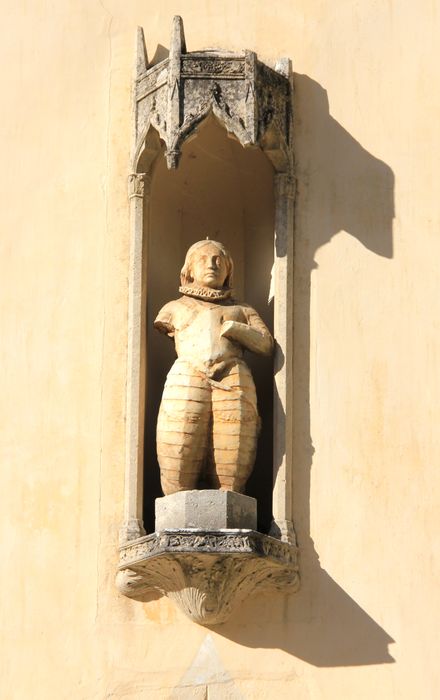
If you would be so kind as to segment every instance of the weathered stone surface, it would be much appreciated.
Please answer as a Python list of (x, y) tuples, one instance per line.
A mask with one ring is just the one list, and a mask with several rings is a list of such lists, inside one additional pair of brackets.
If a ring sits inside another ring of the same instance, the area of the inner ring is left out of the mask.
[(257, 526), (257, 503), (255, 499), (235, 492), (209, 489), (211, 490), (194, 490), (178, 492), (171, 495), (156, 499), (155, 505), (156, 511), (155, 531), (159, 532), (165, 529), (182, 528), (182, 529), (193, 528), (204, 530), (237, 529), (246, 529), (255, 530)]
[(140, 156), (144, 149), (150, 128), (154, 128), (166, 145), (166, 156), (169, 169), (177, 167), (183, 142), (192, 133), (211, 111), (244, 146), (257, 145), (264, 147), (277, 170), (287, 170), (291, 161), (291, 89), (289, 80), (290, 62), (286, 59), (281, 59), (274, 70), (257, 60), (256, 54), (248, 50), (236, 53), (209, 50), (187, 53), (182, 19), (176, 15), (173, 20), (169, 58), (150, 68), (147, 64), (143, 33), (139, 32), (135, 94), (135, 146), (133, 164), (135, 171)]
[(299, 585), (297, 548), (266, 535), (253, 531), (244, 532), (239, 530), (224, 532), (188, 530), (167, 530), (147, 536), (121, 547), (119, 570), (116, 583), (121, 593), (135, 599), (141, 599), (152, 589), (161, 592), (176, 602), (186, 615), (199, 624), (214, 625), (226, 621), (236, 606), (256, 590), (296, 591)]

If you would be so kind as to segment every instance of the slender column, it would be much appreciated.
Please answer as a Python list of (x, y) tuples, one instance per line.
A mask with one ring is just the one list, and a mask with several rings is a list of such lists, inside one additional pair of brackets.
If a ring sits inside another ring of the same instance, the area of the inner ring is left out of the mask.
[(124, 523), (120, 531), (120, 539), (121, 543), (146, 535), (143, 525), (143, 472), (146, 377), (146, 245), (144, 230), (144, 222), (145, 208), (149, 206), (151, 176), (143, 173), (129, 175), (130, 221), (130, 256), (129, 281), (128, 338), (127, 390), (126, 401), (126, 447)]
[(293, 489), (292, 485), (293, 477), (293, 444), (292, 386), (293, 372), (292, 344), (293, 338), (293, 253), (294, 179), (290, 173), (280, 173), (275, 176), (275, 235), (274, 294), (275, 298), (274, 311), (274, 335), (276, 343), (274, 375), (274, 430), (273, 521), (270, 534), (295, 545), (295, 535), (293, 527)]

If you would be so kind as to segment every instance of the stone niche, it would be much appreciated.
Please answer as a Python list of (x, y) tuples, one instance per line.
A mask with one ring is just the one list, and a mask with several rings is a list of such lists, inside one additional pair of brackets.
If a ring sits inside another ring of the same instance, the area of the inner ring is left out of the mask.
[[(129, 181), (130, 219), (129, 322), (125, 491), (125, 517), (120, 533), (120, 559), (116, 585), (123, 594), (142, 601), (151, 589), (172, 598), (189, 617), (200, 624), (217, 624), (226, 621), (234, 607), (254, 590), (295, 591), (299, 584), (297, 554), (292, 511), (292, 375), (291, 364), (294, 177), (292, 143), (292, 92), (290, 60), (281, 59), (273, 69), (260, 62), (252, 51), (233, 53), (220, 50), (186, 51), (182, 19), (174, 17), (168, 58), (149, 66), (142, 29), (138, 30), (136, 74), (133, 91), (133, 143)], [(165, 376), (173, 360), (173, 346), (153, 330), (152, 322), (160, 306), (177, 295), (177, 281), (186, 248), (207, 235), (224, 243), (234, 257), (237, 295), (256, 307), (276, 340), (273, 361), (250, 360), (263, 424), (254, 472), (245, 495), (215, 490), (185, 491), (162, 498), (155, 447), (156, 418)]]

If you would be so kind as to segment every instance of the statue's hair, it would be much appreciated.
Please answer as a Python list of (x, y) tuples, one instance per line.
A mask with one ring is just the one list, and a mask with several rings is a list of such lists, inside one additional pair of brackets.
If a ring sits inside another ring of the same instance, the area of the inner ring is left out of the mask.
[(207, 245), (212, 245), (216, 246), (220, 254), (225, 258), (227, 269), (227, 275), (223, 287), (226, 289), (233, 289), (233, 272), (234, 268), (232, 258), (229, 252), (222, 243), (210, 239), (206, 239), (197, 242), (190, 247), (187, 252), (180, 276), (182, 286), (193, 284), (193, 278), (191, 272), (191, 267), (194, 256), (197, 251)]

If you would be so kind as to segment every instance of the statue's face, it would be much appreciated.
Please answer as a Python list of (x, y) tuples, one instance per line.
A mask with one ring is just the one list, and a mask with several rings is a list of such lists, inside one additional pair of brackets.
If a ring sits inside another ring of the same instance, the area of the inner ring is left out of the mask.
[(216, 246), (211, 243), (207, 243), (207, 245), (202, 247), (195, 252), (191, 264), (191, 271), (194, 282), (197, 286), (202, 286), (214, 289), (222, 289), (228, 273), (226, 258)]

